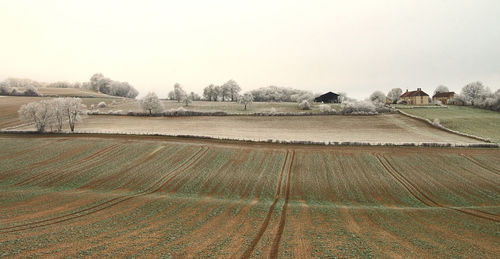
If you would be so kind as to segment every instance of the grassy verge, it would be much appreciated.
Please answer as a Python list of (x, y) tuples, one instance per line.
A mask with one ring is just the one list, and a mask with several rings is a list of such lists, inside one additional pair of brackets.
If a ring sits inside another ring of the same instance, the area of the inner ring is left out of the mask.
[(472, 107), (458, 106), (449, 105), (447, 109), (442, 108), (434, 109), (405, 109), (404, 112), (426, 118), (432, 121), (439, 118), (441, 125), (447, 128), (465, 133), (491, 139), (493, 142), (500, 143), (500, 113), (496, 112)]

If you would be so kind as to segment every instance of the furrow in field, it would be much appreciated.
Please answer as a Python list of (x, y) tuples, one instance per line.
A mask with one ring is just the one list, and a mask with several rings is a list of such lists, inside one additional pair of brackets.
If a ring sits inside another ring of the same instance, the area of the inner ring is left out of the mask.
[[(471, 209), (445, 206), (435, 201), (428, 196), (420, 190), (417, 186), (413, 184), (405, 177), (398, 172), (384, 156), (380, 155), (376, 155), (377, 158), (384, 167), (388, 173), (396, 179), (407, 191), (424, 204), (431, 207), (440, 207), (450, 209), (467, 214), (473, 216), (493, 221), (500, 222), (500, 217), (494, 214), (478, 210)], [(381, 160), (384, 159), (385, 163)]]
[(242, 258), (250, 258), (250, 257), (259, 241), (260, 241), (269, 224), (276, 205), (279, 199), (280, 194), (282, 190), (281, 189), (282, 181), (285, 170), (289, 156), (289, 150), (287, 150), (283, 165), (280, 174), (274, 200), (256, 236), (252, 241), (247, 249), (242, 256)]
[(16, 175), (17, 174), (25, 172), (30, 172), (35, 169), (52, 164), (70, 157), (84, 150), (89, 148), (89, 145), (85, 144), (83, 145), (79, 145), (74, 148), (73, 148), (55, 156), (45, 159), (41, 161), (30, 164), (24, 167), (17, 168), (3, 173), (4, 174), (0, 175), (0, 180), (5, 180), (5, 179)]
[(59, 169), (54, 168), (50, 168), (44, 171), (39, 172), (35, 175), (20, 181), (14, 185), (17, 186), (27, 185), (40, 180), (47, 181), (47, 179), (43, 179), (59, 173), (65, 170), (71, 169), (74, 166), (80, 166), (83, 162), (94, 158), (100, 155), (105, 152), (111, 151), (119, 146), (119, 144), (115, 144), (104, 148), (87, 156), (70, 162), (71, 163), (61, 165)]
[(117, 177), (121, 176), (125, 172), (133, 170), (143, 165), (149, 161), (155, 158), (155, 156), (159, 153), (157, 152), (163, 148), (163, 146), (159, 147), (148, 154), (144, 157), (139, 159), (130, 165), (117, 172), (114, 173), (106, 176), (106, 177), (92, 181), (80, 187), (82, 189), (89, 189), (103, 183), (106, 183)]
[(0, 157), (0, 160), (10, 159), (11, 158), (16, 157), (23, 154), (27, 154), (35, 150), (38, 150), (47, 147), (56, 143), (64, 142), (65, 141), (69, 139), (60, 139), (53, 142), (46, 143), (39, 146), (34, 146), (36, 147), (31, 146), (27, 149), (13, 153)]
[[(122, 202), (126, 201), (138, 196), (141, 196), (153, 193), (159, 189), (157, 187), (155, 190), (154, 184), (153, 186), (142, 192), (134, 195), (117, 197), (104, 202), (97, 205), (86, 208), (78, 211), (52, 218), (28, 223), (4, 228), (0, 228), (0, 233), (7, 233), (20, 231), (34, 228), (47, 226), (56, 224), (95, 213), (111, 207)], [(191, 157), (182, 164), (171, 171), (163, 178), (155, 184), (156, 185), (172, 174), (176, 175), (176, 171), (182, 172), (195, 163), (199, 160), (208, 149), (207, 147), (202, 153), (203, 147)], [(198, 154), (203, 153), (200, 155)], [(199, 156), (196, 158), (194, 157)]]
[(492, 173), (497, 175), (500, 174), (500, 170), (498, 170), (494, 168), (492, 168), (483, 164), (482, 164), (473, 158), (464, 154), (459, 154), (463, 157), (469, 161), (482, 168)]

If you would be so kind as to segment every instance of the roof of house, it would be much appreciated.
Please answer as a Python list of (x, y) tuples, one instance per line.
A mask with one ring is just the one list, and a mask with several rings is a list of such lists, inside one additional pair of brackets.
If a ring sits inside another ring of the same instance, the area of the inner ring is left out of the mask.
[(408, 91), (404, 93), (399, 97), (401, 98), (417, 96), (430, 96), (424, 92), (420, 89), (419, 89), (415, 91)]
[(449, 98), (454, 97), (455, 93), (456, 92), (440, 92), (436, 93), (433, 97), (433, 98), (436, 97), (445, 97)]
[(331, 92), (328, 92), (320, 96), (321, 97), (325, 96), (329, 96), (333, 95), (338, 96), (338, 94), (334, 93), (330, 91)]

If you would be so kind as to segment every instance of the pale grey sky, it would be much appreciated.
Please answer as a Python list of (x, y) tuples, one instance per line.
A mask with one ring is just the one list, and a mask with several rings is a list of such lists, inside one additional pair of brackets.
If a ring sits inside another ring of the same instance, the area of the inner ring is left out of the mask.
[(9, 77), (25, 77), (41, 81), (87, 81), (94, 73), (99, 72), (112, 79), (131, 83), (143, 94), (153, 90), (163, 97), (172, 89), (175, 82), (181, 83), (186, 90), (200, 92), (208, 84), (221, 84), (230, 79), (236, 80), (245, 91), (269, 85), (284, 86), (320, 92), (331, 90), (347, 92), (351, 97), (364, 98), (375, 90), (387, 91), (395, 87), (412, 89), (420, 87), (430, 94), (439, 83), (449, 86), (451, 90), (459, 91), (462, 86), (471, 81), (482, 81), (492, 89), (500, 89), (500, 1), (496, 0), (444, 0), (302, 1), (188, 1), (68, 1), (40, 1), (6, 0), (0, 2), (0, 80)]

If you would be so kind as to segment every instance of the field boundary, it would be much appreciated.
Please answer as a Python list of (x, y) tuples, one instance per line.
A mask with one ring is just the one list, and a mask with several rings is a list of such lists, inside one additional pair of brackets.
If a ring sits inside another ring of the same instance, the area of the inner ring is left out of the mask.
[(493, 143), (490, 139), (477, 136), (453, 130), (445, 127), (441, 125), (437, 125), (430, 121), (429, 119), (415, 115), (409, 114), (398, 109), (399, 113), (408, 117), (419, 120), (423, 121), (436, 128), (451, 133), (458, 135), (467, 137), (483, 141), (489, 143)]
[(233, 141), (247, 143), (263, 143), (278, 144), (301, 145), (330, 146), (361, 146), (412, 147), (455, 147), (478, 148), (500, 148), (499, 144), (490, 142), (486, 143), (464, 143), (464, 144), (445, 142), (375, 142), (329, 141), (314, 141), (282, 140), (272, 139), (260, 140), (241, 138), (228, 138), (208, 136), (198, 135), (170, 134), (160, 133), (156, 132), (146, 133), (111, 131), (76, 131), (72, 133), (68, 131), (59, 132), (41, 133), (31, 130), (19, 131), (11, 130), (0, 130), (0, 134), (20, 134), (46, 136), (65, 136), (84, 135), (97, 136), (101, 135), (138, 137), (142, 136), (161, 137), (167, 137), (187, 139), (195, 139), (221, 141)]

